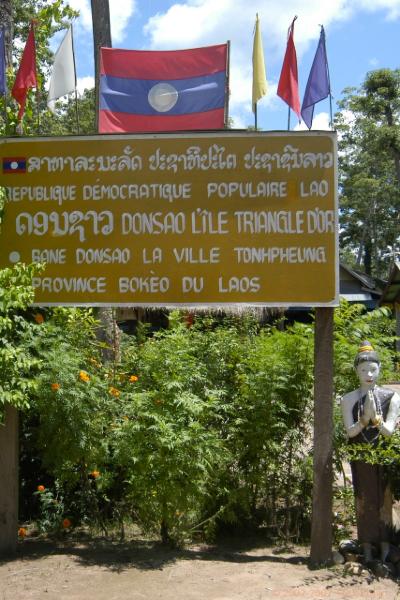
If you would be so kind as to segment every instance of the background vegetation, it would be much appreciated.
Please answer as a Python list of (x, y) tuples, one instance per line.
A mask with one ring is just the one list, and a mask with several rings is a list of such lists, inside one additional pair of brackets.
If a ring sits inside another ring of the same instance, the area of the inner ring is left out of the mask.
[[(103, 363), (95, 334), (97, 325), (90, 309), (56, 309), (30, 315), (27, 320), (33, 332), (21, 344), (37, 370), (30, 394), (30, 410), (23, 413), (22, 436), (22, 519), (37, 519), (40, 530), (60, 532), (66, 519), (69, 527), (83, 525), (107, 531), (118, 522), (122, 536), (127, 524), (137, 523), (143, 530), (178, 544), (199, 534), (209, 538), (232, 527), (249, 529), (263, 526), (270, 538), (307, 539), (310, 524), (312, 461), (313, 324), (295, 324), (282, 330), (281, 324), (261, 325), (252, 315), (217, 317), (196, 315), (192, 324), (180, 311), (169, 314), (169, 327), (151, 335), (144, 324), (134, 336), (123, 336), (120, 363)], [(383, 376), (386, 380), (394, 377), (393, 324), (387, 308), (365, 313), (361, 307), (344, 304), (336, 312), (335, 342), (336, 388), (338, 396), (354, 387), (352, 360), (360, 341), (368, 336), (383, 357)], [(337, 425), (337, 465), (343, 456), (342, 427)]]

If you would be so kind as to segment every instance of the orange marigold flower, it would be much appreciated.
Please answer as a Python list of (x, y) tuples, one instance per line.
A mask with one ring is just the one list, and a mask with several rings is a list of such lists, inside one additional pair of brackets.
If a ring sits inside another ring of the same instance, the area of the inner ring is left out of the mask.
[(98, 479), (96, 478), (100, 477), (100, 472), (97, 470), (93, 470), (92, 472), (91, 470), (90, 476), (95, 479)]
[(27, 529), (23, 527), (20, 527), (18, 530), (18, 537), (24, 538), (27, 534)]
[(120, 391), (114, 387), (111, 386), (109, 389), (109, 393), (115, 397), (119, 397), (120, 395)]
[(52, 391), (58, 391), (60, 388), (60, 384), (58, 383), (51, 383), (51, 387)]
[(85, 371), (81, 370), (79, 373), (79, 377), (82, 381), (87, 382), (91, 379), (90, 378), (89, 374)]
[(129, 378), (129, 382), (133, 383), (134, 382), (138, 381), (138, 376), (134, 375), (131, 375)]
[(41, 485), (38, 485), (37, 487), (37, 491), (41, 493), (45, 491), (45, 486)]
[(71, 522), (68, 518), (66, 518), (62, 521), (62, 525), (64, 529), (66, 529), (70, 527), (71, 527), (72, 523)]
[(35, 319), (36, 323), (41, 324), (44, 322), (44, 318), (42, 314), (40, 313), (36, 313), (34, 316), (34, 321)]

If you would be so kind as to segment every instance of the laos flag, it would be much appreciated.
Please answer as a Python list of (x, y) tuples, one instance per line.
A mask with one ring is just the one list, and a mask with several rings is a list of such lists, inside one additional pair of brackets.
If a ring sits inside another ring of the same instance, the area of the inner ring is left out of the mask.
[(142, 51), (101, 48), (100, 61), (99, 128), (99, 133), (143, 132), (214, 129), (221, 129), (225, 127), (225, 107), (227, 95), (227, 78), (228, 44), (173, 51)]

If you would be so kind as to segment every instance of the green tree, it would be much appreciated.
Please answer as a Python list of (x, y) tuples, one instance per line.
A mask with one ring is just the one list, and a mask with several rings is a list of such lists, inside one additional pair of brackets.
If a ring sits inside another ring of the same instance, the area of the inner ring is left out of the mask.
[(341, 247), (342, 257), (354, 256), (354, 265), (363, 266), (366, 272), (378, 276), (387, 275), (389, 265), (400, 249), (399, 225), (400, 203), (400, 70), (382, 69), (368, 73), (361, 88), (347, 88), (343, 99), (339, 104), (340, 111), (336, 118), (336, 127), (339, 133)]
[[(75, 104), (75, 99), (71, 96), (67, 103), (59, 101), (56, 104), (56, 110), (55, 115), (46, 110), (42, 115), (41, 120), (41, 129), (51, 135), (61, 136), (74, 134), (87, 135), (92, 135), (97, 133), (95, 119), (95, 89), (84, 89), (83, 94), (79, 95), (77, 99), (77, 108)], [(78, 112), (78, 122), (77, 119), (77, 110)]]

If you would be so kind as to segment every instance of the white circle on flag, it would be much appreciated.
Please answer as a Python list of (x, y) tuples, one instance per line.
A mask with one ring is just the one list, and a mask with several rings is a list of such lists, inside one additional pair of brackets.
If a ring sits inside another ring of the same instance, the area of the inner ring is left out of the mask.
[(16, 263), (20, 261), (20, 253), (17, 251), (11, 251), (9, 255), (9, 261), (12, 263)]
[(178, 99), (178, 91), (171, 84), (163, 82), (164, 83), (158, 83), (151, 88), (148, 94), (148, 100), (153, 109), (159, 112), (166, 112), (170, 110), (176, 103)]
[(17, 161), (13, 161), (10, 163), (10, 167), (13, 171), (14, 170), (18, 169), (19, 163)]

